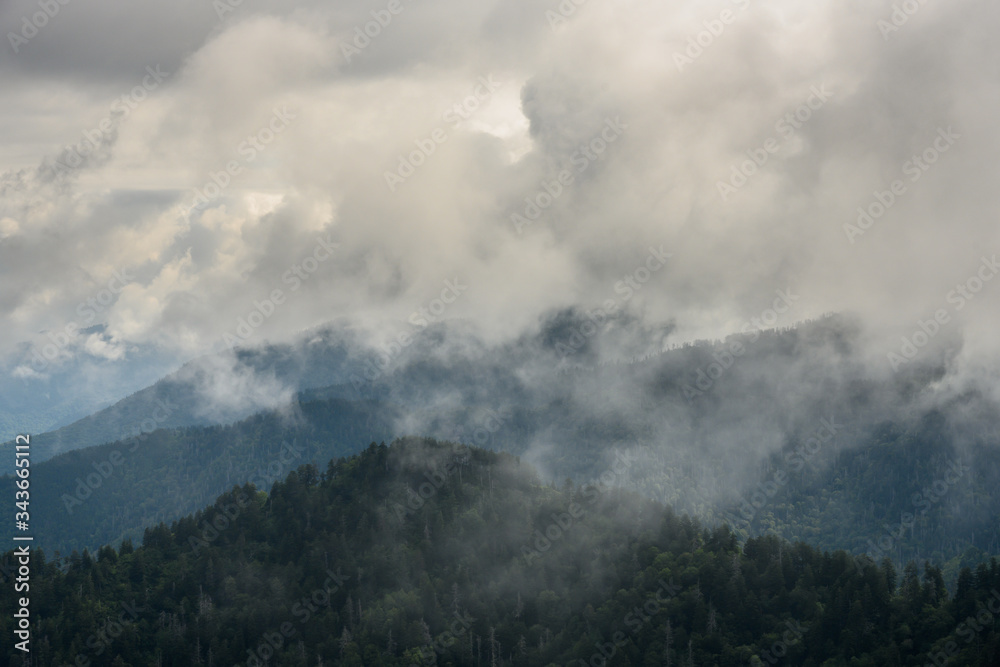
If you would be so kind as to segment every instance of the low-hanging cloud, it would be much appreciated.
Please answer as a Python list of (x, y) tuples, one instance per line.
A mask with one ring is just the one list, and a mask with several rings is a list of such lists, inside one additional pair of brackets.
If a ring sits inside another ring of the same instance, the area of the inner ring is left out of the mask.
[[(181, 361), (226, 347), (224, 337), (277, 289), (289, 298), (255, 332), (256, 340), (288, 340), (302, 330), (345, 315), (380, 337), (387, 324), (403, 322), (457, 277), (469, 286), (443, 317), (470, 319), (491, 344), (516, 339), (550, 312), (592, 310), (623, 296), (617, 285), (642, 267), (652, 246), (672, 257), (628, 298), (636, 326), (668, 331), (656, 345), (724, 336), (767, 308), (778, 289), (801, 294), (794, 321), (836, 312), (856, 313), (865, 328), (866, 353), (878, 365), (939, 308), (1000, 249), (991, 178), (999, 135), (994, 122), (997, 7), (982, 0), (926, 5), (888, 34), (878, 21), (892, 20), (893, 3), (687, 2), (664, 7), (640, 0), (591, 0), (554, 25), (547, 13), (558, 4), (409, 2), (349, 60), (342, 47), (375, 18), (368, 3), (246, 2), (219, 16), (208, 3), (131, 4), (107, 1), (66, 4), (29, 42), (3, 56), (0, 77), (16, 104), (4, 110), (0, 144), (0, 311), (0, 349), (10, 368), (25, 367), (30, 352), (78, 316), (75, 309), (122, 268), (136, 275), (101, 315), (102, 334), (79, 347), (87, 354), (127, 364), (144, 349)], [(996, 361), (997, 286), (986, 283), (947, 326), (964, 341), (949, 372), (988, 386), (983, 360)], [(282, 277), (307, 257), (321, 237), (339, 248), (294, 291)], [(110, 124), (97, 146), (69, 170), (53, 170), (106, 117)], [(266, 130), (277, 107), (295, 117), (249, 158), (240, 146)], [(2, 32), (18, 31), (37, 4), (19, 0), (0, 9)], [(111, 105), (143, 84), (150, 67), (165, 74), (124, 116)], [(195, 192), (225, 173), (227, 185), (211, 201), (191, 211)], [(885, 209), (859, 236), (847, 232), (874, 201)], [(549, 201), (526, 228), (511, 224), (534, 201)], [(385, 177), (404, 160), (413, 172), (391, 190)], [(718, 183), (732, 183), (735, 168), (747, 181), (722, 199)], [(693, 42), (701, 48), (681, 69), (675, 57)], [(946, 151), (926, 152), (944, 132), (953, 139)], [(489, 94), (475, 93), (483, 78), (502, 84)], [(629, 357), (617, 348), (601, 355)]]

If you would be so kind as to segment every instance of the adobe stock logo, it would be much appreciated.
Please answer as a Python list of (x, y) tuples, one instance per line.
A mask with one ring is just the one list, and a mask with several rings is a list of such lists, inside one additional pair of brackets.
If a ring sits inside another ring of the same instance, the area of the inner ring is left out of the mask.
[[(747, 347), (739, 340), (732, 340), (711, 355), (713, 360), (706, 368), (697, 369), (694, 385), (686, 384), (682, 387), (683, 395), (688, 402), (712, 389), (716, 382), (732, 368), (736, 361), (747, 351)], [(772, 303), (772, 307), (764, 309), (759, 316), (751, 318), (743, 324), (740, 330), (742, 334), (749, 336), (747, 344), (754, 344), (760, 337), (760, 331), (777, 323), (780, 315), (789, 311), (800, 298), (789, 289), (775, 291), (776, 297)]]
[[(413, 333), (404, 331), (398, 334), (396, 338), (373, 348), (374, 358), (365, 362), (361, 374), (353, 373), (350, 380), (355, 390), (360, 394), (368, 388), (368, 384), (375, 381), (384, 375), (395, 361), (414, 341)], [(462, 283), (459, 277), (452, 280), (446, 280), (438, 298), (432, 299), (426, 307), (421, 307), (410, 316), (409, 323), (416, 327), (424, 328), (442, 317), (447, 307), (452, 304), (468, 289), (468, 285)]]
[[(749, 530), (758, 513), (791, 479), (785, 469), (777, 469), (769, 480), (759, 482), (746, 498), (741, 497), (738, 508), (738, 514), (734, 512), (727, 517), (731, 528)], [(821, 426), (803, 443), (793, 451), (786, 453), (783, 458), (793, 472), (800, 472), (818, 453), (824, 444), (833, 440), (844, 426), (835, 421), (835, 417), (820, 419)]]
[[(873, 197), (866, 206), (857, 208), (858, 217), (855, 224), (845, 223), (843, 227), (848, 240), (852, 244), (886, 214), (908, 190), (906, 183), (901, 178), (890, 182), (888, 189), (881, 191), (877, 190), (873, 191)], [(937, 127), (937, 134), (930, 144), (918, 154), (914, 154), (901, 167), (903, 174), (909, 176), (910, 183), (916, 183), (940, 158), (944, 153), (948, 152), (962, 135), (955, 133), (950, 125), (946, 128)]]
[(970, 466), (966, 465), (960, 460), (955, 460), (948, 465), (942, 476), (911, 496), (911, 503), (914, 509), (920, 512), (901, 512), (899, 524), (891, 526), (883, 521), (881, 526), (886, 532), (877, 538), (877, 543), (870, 538), (867, 542), (869, 549), (867, 553), (873, 560), (878, 561), (893, 554), (894, 550), (899, 548), (901, 541), (915, 525), (918, 518), (927, 514), (950, 490), (953, 486), (966, 479), (965, 474), (971, 471)]
[(39, 0), (37, 4), (41, 11), (34, 12), (30, 18), (26, 16), (22, 17), (21, 29), (19, 33), (8, 32), (7, 37), (15, 54), (19, 53), (20, 48), (37, 35), (60, 11), (62, 6), (69, 4), (70, 0)]
[[(572, 327), (567, 341), (556, 343), (555, 349), (561, 358), (576, 352), (585, 346), (589, 338), (595, 335), (610, 321), (613, 312), (619, 308), (618, 300), (608, 299), (603, 302), (602, 307), (596, 307), (586, 313), (586, 320), (578, 326)], [(613, 285), (615, 292), (620, 295), (623, 303), (627, 302), (650, 281), (653, 275), (667, 264), (667, 259), (673, 257), (673, 253), (666, 253), (661, 244), (659, 248), (648, 246), (648, 255), (644, 262), (627, 274)]]
[(901, 3), (892, 5), (893, 10), (888, 19), (880, 19), (876, 22), (876, 26), (885, 41), (888, 41), (891, 35), (899, 30), (909, 21), (910, 17), (918, 13), (927, 0), (905, 0)]
[(113, 270), (111, 277), (100, 291), (77, 305), (76, 312), (83, 321), (83, 325), (74, 320), (66, 324), (61, 331), (47, 331), (46, 335), (51, 342), (40, 347), (33, 347), (28, 360), (33, 370), (37, 372), (43, 372), (50, 363), (58, 359), (65, 349), (80, 336), (82, 328), (94, 323), (100, 313), (104, 313), (115, 301), (117, 296), (135, 279), (126, 267), (119, 270)]
[[(549, 514), (552, 520), (544, 529), (535, 529), (531, 537), (535, 539), (521, 547), (521, 555), (525, 558), (525, 565), (531, 565), (543, 556), (568, 533), (571, 528), (584, 520), (587, 514), (587, 508), (576, 501), (571, 501), (565, 512)], [(603, 493), (610, 489), (630, 469), (634, 462), (635, 453), (624, 453), (618, 451), (610, 468), (606, 470), (596, 479), (588, 482), (580, 488), (580, 495), (587, 501), (587, 505), (593, 505)]]
[(209, 178), (201, 188), (193, 188), (194, 198), (186, 209), (188, 213), (205, 206), (218, 197), (229, 187), (234, 177), (240, 174), (284, 131), (290, 126), (292, 120), (297, 119), (297, 114), (289, 111), (284, 104), (280, 110), (275, 106), (272, 110), (272, 115), (268, 122), (253, 134), (247, 136), (236, 148), (237, 153), (243, 160), (229, 160), (221, 171), (209, 173)]
[[(383, 176), (389, 190), (393, 193), (422, 167), (449, 138), (449, 131), (441, 127), (436, 127), (426, 137), (413, 140), (415, 149), (406, 154), (397, 154), (398, 163), (394, 171), (385, 170)], [(480, 76), (472, 89), (472, 94), (465, 97), (443, 114), (442, 119), (451, 125), (451, 130), (456, 130), (463, 120), (468, 120), (475, 111), (486, 106), (492, 95), (504, 84), (494, 80), (493, 75)]]
[(800, 641), (808, 630), (808, 626), (804, 626), (796, 621), (788, 620), (786, 625), (789, 629), (784, 632), (779, 640), (775, 641), (767, 650), (761, 651), (758, 660), (772, 665), (777, 663), (779, 660), (787, 655), (787, 649)]
[(67, 146), (52, 167), (56, 172), (67, 171), (78, 168), (85, 164), (88, 156), (96, 154), (108, 138), (112, 137), (118, 125), (126, 118), (160, 86), (171, 74), (163, 71), (158, 63), (154, 66), (147, 66), (141, 82), (115, 100), (109, 107), (109, 113), (91, 129), (82, 131), (83, 140), (76, 144)]
[(832, 96), (831, 92), (826, 89), (825, 84), (810, 87), (810, 95), (799, 106), (783, 115), (774, 125), (775, 131), (782, 136), (780, 140), (774, 137), (769, 137), (758, 147), (744, 151), (747, 158), (738, 164), (731, 165), (731, 174), (727, 181), (717, 181), (716, 187), (723, 202), (745, 185), (770, 159), (772, 155), (777, 154), (788, 140), (812, 118), (813, 114), (821, 109)]
[[(550, 207), (574, 181), (575, 177), (570, 170), (565, 169), (548, 181), (543, 179), (535, 194), (524, 198), (525, 204), (522, 215), (516, 212), (509, 216), (518, 234), (522, 233), (524, 227), (531, 225), (541, 217), (544, 211)], [(570, 155), (569, 160), (581, 175), (592, 163), (603, 158), (610, 145), (618, 140), (630, 126), (622, 121), (619, 115), (613, 119), (607, 117), (602, 128)]]
[(349, 43), (341, 43), (341, 52), (349, 64), (352, 58), (359, 54), (371, 44), (373, 40), (380, 36), (383, 29), (388, 27), (392, 22), (394, 17), (400, 14), (405, 8), (399, 0), (389, 0), (384, 9), (370, 11), (373, 20), (367, 22), (362, 26), (356, 26), (353, 31), (353, 40)]
[(552, 31), (556, 32), (558, 27), (566, 23), (569, 18), (576, 13), (577, 9), (588, 2), (588, 0), (562, 0), (557, 7), (558, 11), (547, 10), (545, 16)]
[[(704, 29), (693, 35), (689, 36), (686, 46), (682, 52), (673, 52), (673, 61), (679, 72), (683, 72), (685, 67), (692, 64), (704, 54), (705, 50), (711, 47), (724, 32), (727, 26), (731, 25), (737, 18), (737, 14), (732, 9), (724, 9), (719, 14), (717, 18), (701, 22)], [(740, 11), (746, 10), (749, 6), (751, 0), (733, 0)]]
[[(909, 337), (903, 335), (898, 352), (888, 352), (887, 358), (894, 372), (899, 370), (902, 365), (909, 363), (917, 356), (920, 350), (927, 346), (943, 327), (952, 321), (952, 317), (947, 308), (939, 308), (934, 311), (933, 316), (925, 320), (917, 318), (917, 327)], [(983, 256), (975, 273), (962, 283), (956, 285), (955, 289), (949, 291), (945, 298), (947, 303), (953, 305), (956, 313), (964, 308), (1000, 271), (1000, 264), (995, 254), (990, 258)]]

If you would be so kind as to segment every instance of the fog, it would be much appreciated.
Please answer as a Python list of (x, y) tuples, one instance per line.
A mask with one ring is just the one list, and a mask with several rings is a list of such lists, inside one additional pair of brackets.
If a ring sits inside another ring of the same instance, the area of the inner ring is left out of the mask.
[[(246, 2), (219, 13), (207, 3), (69, 3), (28, 38), (35, 2), (15, 1), (0, 9), (6, 42), (0, 78), (10, 98), (0, 130), (0, 344), (8, 392), (73, 395), (59, 418), (39, 407), (38, 423), (52, 425), (107, 404), (191, 359), (239, 346), (290, 342), (328, 321), (346, 317), (360, 338), (380, 346), (442, 323), (469, 330), (461, 345), (516, 356), (517, 379), (542, 396), (567, 395), (673, 440), (694, 425), (636, 398), (635, 384), (652, 378), (609, 380), (605, 371), (578, 382), (550, 377), (574, 364), (590, 368), (757, 328), (785, 327), (838, 312), (856, 324), (848, 356), (825, 344), (799, 351), (780, 374), (736, 367), (771, 389), (740, 399), (786, 417), (746, 435), (748, 408), (713, 426), (735, 434), (704, 445), (722, 455), (738, 441), (771, 452), (796, 430), (812, 428), (829, 383), (848, 388), (858, 377), (892, 387), (923, 363), (944, 371), (907, 401), (939, 403), (976, 391), (996, 393), (995, 189), (989, 181), (998, 145), (995, 29), (1000, 10), (986, 1), (916, 4), (912, 14), (894, 14), (893, 3), (687, 2), (667, 5), (625, 0), (542, 6), (526, 3), (404, 2), (390, 20), (366, 3)], [(224, 362), (205, 388), (206, 414), (229, 415), (287, 400), (297, 387), (260, 383)], [(572, 337), (572, 322), (597, 309), (612, 322), (566, 356), (544, 347)], [(457, 362), (467, 350), (412, 345), (402, 357)], [(456, 388), (440, 387), (426, 413), (467, 400)], [(527, 450), (548, 452), (553, 435), (533, 432)], [(99, 392), (86, 378), (95, 365), (103, 375)], [(693, 401), (722, 401), (722, 386)], [(486, 384), (476, 401), (498, 407)]]

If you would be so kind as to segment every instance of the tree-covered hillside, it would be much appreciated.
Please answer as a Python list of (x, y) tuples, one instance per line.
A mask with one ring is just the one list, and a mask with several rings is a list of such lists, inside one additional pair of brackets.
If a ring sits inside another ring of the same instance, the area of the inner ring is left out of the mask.
[[(360, 367), (370, 353), (356, 342), (357, 332), (349, 328), (329, 326), (305, 333), (305, 339), (291, 345), (264, 345), (258, 348), (240, 348), (207, 355), (190, 361), (174, 372), (124, 398), (103, 401), (112, 405), (53, 430), (42, 432), (30, 430), (39, 420), (26, 421), (24, 417), (35, 413), (21, 404), (40, 401), (45, 394), (58, 393), (58, 387), (40, 389), (32, 384), (6, 390), (15, 400), (0, 401), (0, 423), (19, 424), (18, 433), (33, 433), (33, 457), (38, 462), (66, 452), (116, 441), (166, 428), (227, 424), (269, 408), (281, 407), (293, 399), (297, 391), (345, 381), (352, 369)], [(12, 472), (13, 463), (0, 459), (0, 472)], [(52, 384), (58, 385), (58, 374)]]
[[(127, 538), (138, 539), (146, 526), (172, 521), (203, 507), (232, 486), (252, 482), (264, 490), (300, 465), (356, 453), (361, 442), (391, 438), (394, 414), (388, 406), (335, 400), (297, 404), (291, 410), (264, 412), (232, 425), (165, 429), (100, 446), (75, 450), (31, 466), (31, 513), (36, 543), (51, 552), (92, 549)], [(0, 494), (13, 499), (15, 478), (0, 477)], [(7, 523), (2, 532), (7, 536), (14, 528)]]
[(984, 438), (969, 447), (956, 447), (951, 425), (941, 414), (931, 414), (910, 429), (886, 422), (867, 439), (847, 450), (822, 453), (822, 444), (811, 457), (808, 448), (789, 448), (786, 456), (774, 457), (762, 471), (759, 484), (744, 493), (742, 501), (719, 515), (745, 535), (772, 532), (792, 540), (801, 540), (822, 549), (844, 549), (857, 554), (867, 554), (877, 560), (887, 556), (898, 564), (913, 560), (945, 562), (946, 579), (953, 582), (962, 564), (974, 565), (1000, 552), (1000, 493), (1000, 452), (997, 438)]
[[(620, 452), (638, 460), (623, 478), (623, 486), (715, 525), (729, 521), (742, 539), (771, 532), (823, 548), (890, 557), (899, 566), (911, 559), (943, 562), (949, 583), (963, 564), (973, 565), (1000, 552), (1000, 436), (994, 406), (982, 391), (946, 396), (935, 383), (945, 374), (944, 352), (929, 349), (919, 365), (888, 377), (865, 372), (856, 324), (834, 316), (793, 328), (749, 333), (721, 341), (704, 341), (617, 363), (600, 363), (602, 346), (638, 351), (637, 343), (665, 332), (638, 334), (628, 321), (614, 321), (582, 338), (580, 313), (564, 312), (541, 322), (535, 334), (490, 347), (457, 325), (429, 327), (382, 367), (359, 361), (371, 352), (344, 332), (328, 331), (298, 345), (237, 352), (245, 377), (297, 378), (308, 385), (339, 376), (339, 384), (307, 390), (276, 411), (267, 411), (226, 426), (194, 426), (154, 430), (100, 446), (77, 449), (44, 462), (46, 437), (33, 436), (32, 463), (40, 490), (35, 510), (41, 546), (64, 551), (113, 543), (159, 521), (173, 521), (203, 505), (234, 484), (272, 480), (297, 465), (354, 453), (356, 443), (407, 435), (435, 437), (510, 453), (535, 465), (545, 480), (584, 479), (600, 474)], [(73, 428), (99, 424), (102, 432), (160, 399), (177, 419), (193, 418), (212, 374), (205, 360), (195, 384), (166, 380)], [(0, 493), (14, 482), (0, 477)]]
[[(551, 487), (513, 456), (419, 439), (371, 447), (324, 469), (303, 465), (265, 494), (250, 485), (234, 488), (206, 509), (177, 522), (147, 529), (141, 545), (74, 554), (65, 573), (36, 550), (32, 559), (33, 648), (35, 664), (163, 665), (510, 665), (804, 665), (812, 667), (947, 664), (989, 666), (1000, 662), (1000, 562), (961, 571), (954, 593), (947, 591), (939, 568), (908, 565), (899, 577), (893, 566), (766, 537), (751, 539), (742, 548), (727, 529), (706, 530), (693, 520), (616, 488), (619, 479), (635, 462), (622, 457), (589, 484)], [(0, 605), (12, 608), (12, 586), (0, 587)], [(0, 633), (12, 637), (11, 616), (0, 617)], [(21, 665), (20, 653), (9, 645), (3, 659)]]

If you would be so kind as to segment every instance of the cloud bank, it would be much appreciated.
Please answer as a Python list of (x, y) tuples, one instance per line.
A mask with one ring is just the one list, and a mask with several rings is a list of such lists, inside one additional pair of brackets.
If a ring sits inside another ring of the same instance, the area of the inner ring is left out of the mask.
[[(0, 133), (0, 354), (18, 380), (41, 382), (73, 359), (96, 360), (118, 369), (153, 353), (170, 364), (240, 343), (284, 340), (323, 322), (346, 316), (383, 338), (414, 316), (468, 319), (492, 342), (513, 338), (553, 311), (615, 307), (671, 330), (664, 344), (724, 335), (769, 312), (780, 291), (797, 297), (774, 327), (834, 312), (855, 313), (865, 325), (871, 362), (882, 366), (943, 309), (939, 329), (964, 340), (953, 371), (996, 386), (986, 369), (995, 359), (999, 282), (986, 277), (1000, 246), (992, 174), (1000, 137), (993, 116), (998, 103), (996, 30), (1000, 9), (984, 0), (943, 3), (894, 3), (684, 2), (665, 6), (643, 0), (593, 0), (561, 3), (355, 2), (132, 3), (102, 1), (63, 4), (42, 22), (39, 2), (15, 1), (0, 9), (4, 39), (0, 78), (8, 97)], [(457, 281), (468, 288), (446, 304), (442, 292)], [(652, 249), (670, 258), (654, 271), (647, 262)]]

